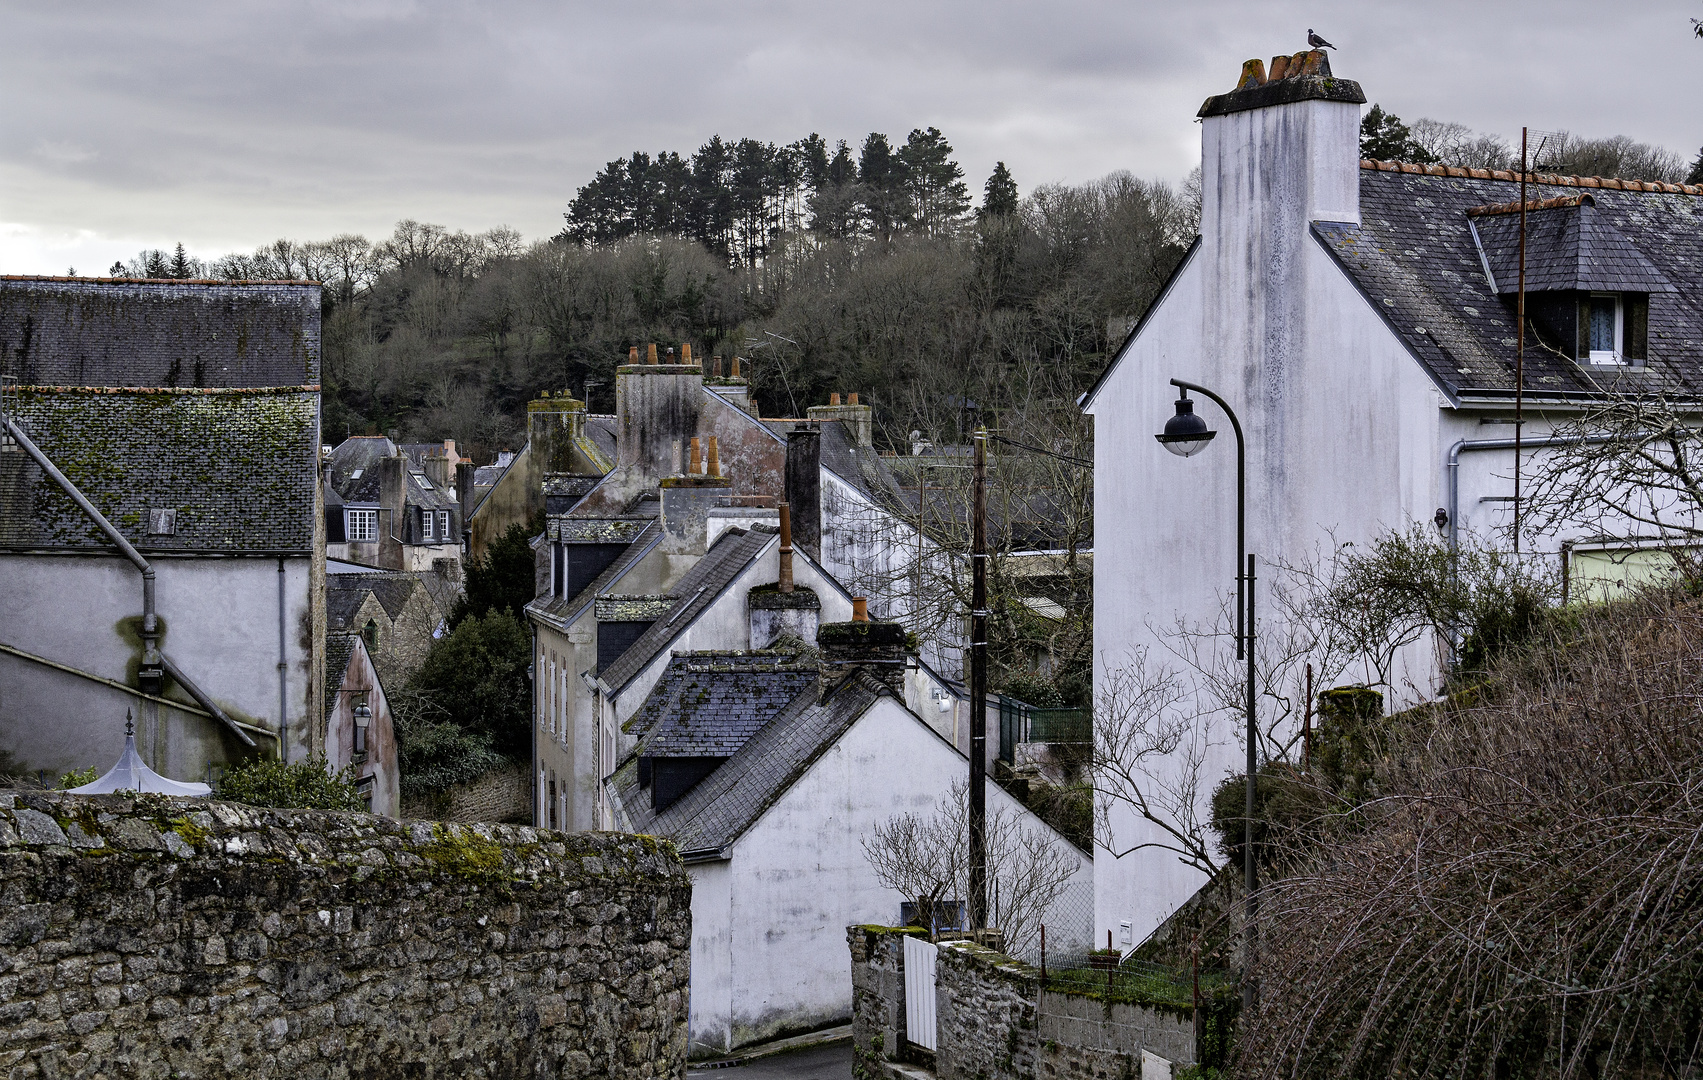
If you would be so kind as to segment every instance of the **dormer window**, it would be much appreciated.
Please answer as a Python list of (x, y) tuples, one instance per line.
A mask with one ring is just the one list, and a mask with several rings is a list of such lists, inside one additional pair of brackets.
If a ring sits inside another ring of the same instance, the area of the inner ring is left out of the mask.
[(349, 542), (371, 542), (377, 540), (377, 510), (360, 510), (346, 510), (346, 537)]
[(1641, 366), (1648, 357), (1647, 345), (1650, 296), (1645, 293), (1593, 291), (1578, 294), (1575, 356), (1581, 364), (1601, 366)]
[(1607, 293), (1593, 293), (1589, 295), (1585, 329), (1588, 336), (1588, 357), (1591, 364), (1624, 364), (1623, 335), (1623, 303), (1619, 294)]
[(423, 526), (423, 539), (428, 542), (434, 542), (436, 538), (436, 531), (435, 527), (436, 515), (432, 510), (426, 510), (422, 512)]

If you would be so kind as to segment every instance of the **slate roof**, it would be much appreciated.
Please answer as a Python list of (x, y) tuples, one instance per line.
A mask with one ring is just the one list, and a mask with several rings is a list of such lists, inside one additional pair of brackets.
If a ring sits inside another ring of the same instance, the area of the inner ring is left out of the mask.
[(662, 531), (659, 520), (651, 519), (624, 552), (575, 597), (540, 596), (527, 606), (527, 612), (557, 627), (564, 628), (600, 595), (607, 592), (641, 559), (661, 541)]
[[(8, 396), (8, 406), (40, 448), (133, 544), (143, 551), (307, 553), (312, 549), (318, 454), (318, 393), (293, 390), (205, 390), (25, 387)], [(106, 539), (61, 489), (24, 454), (0, 454), (0, 547), (110, 549)], [(149, 535), (149, 509), (174, 511), (174, 535)]]
[(124, 387), (275, 387), (316, 385), (320, 380), (321, 286), (311, 282), (144, 281), (139, 280), (0, 276), (0, 369), (25, 384)]
[[(1505, 397), (1513, 393), (1517, 334), (1513, 307), (1492, 287), (1469, 225), (1469, 209), (1519, 201), (1519, 184), (1512, 173), (1363, 162), (1360, 178), (1362, 224), (1314, 222), (1313, 233), (1418, 360), (1451, 396)], [(1649, 358), (1644, 368), (1616, 368), (1607, 376), (1528, 342), (1524, 363), (1527, 394), (1566, 396), (1599, 394), (1603, 377), (1693, 394), (1703, 393), (1703, 201), (1696, 188), (1540, 176), (1528, 187), (1527, 200), (1543, 200), (1588, 189), (1594, 201), (1591, 223), (1609, 226), (1675, 289), (1650, 297)]]
[(723, 592), (757, 555), (778, 538), (778, 530), (758, 524), (747, 530), (736, 527), (727, 529), (701, 558), (686, 572), (668, 593), (677, 600), (668, 614), (660, 618), (639, 637), (631, 647), (605, 669), (599, 679), (617, 693), (642, 671)]
[(331, 486), (346, 503), (376, 503), (380, 501), (380, 461), (398, 454), (396, 445), (386, 436), (353, 436), (340, 443), (332, 452), (328, 463)]
[(806, 691), (815, 694), (820, 674), (819, 666), (788, 652), (707, 652), (677, 653), (637, 714), (624, 726), (627, 733), (643, 733), (643, 754), (656, 757), (729, 757), (736, 753), (754, 734)]
[(431, 483), (423, 471), (410, 463), (408, 469), (409, 482), (405, 494), (406, 504), (425, 508), (453, 510), (460, 506), (453, 489), (447, 489)]
[(351, 574), (327, 574), (327, 601), (329, 624), (334, 629), (348, 628), (369, 593), (375, 597), (386, 614), (393, 620), (398, 617), (414, 593), (422, 584), (417, 573), (400, 571)]
[(341, 688), (359, 635), (354, 633), (328, 632), (325, 637), (325, 678), (324, 701), (325, 716), (328, 722), (336, 709)]
[[(1560, 204), (1527, 209), (1525, 279), (1527, 292), (1552, 291), (1675, 292), (1673, 285), (1623, 234), (1597, 214), (1592, 195), (1544, 201)], [(1495, 288), (1501, 295), (1517, 294), (1519, 285), (1519, 204), (1491, 208), (1494, 213), (1469, 212), (1469, 222), (1474, 229)]]
[(619, 427), (618, 416), (605, 414), (588, 414), (586, 418), (585, 433), (597, 448), (601, 452), (611, 461), (617, 460), (617, 435)]
[[(625, 829), (671, 839), (688, 859), (720, 856), (825, 752), (889, 689), (859, 669), (821, 702), (812, 688), (800, 693), (750, 736), (729, 759), (659, 814), (652, 809), (649, 794), (638, 786), (637, 754), (628, 757), (608, 782)], [(790, 673), (748, 674), (747, 680), (786, 682)]]

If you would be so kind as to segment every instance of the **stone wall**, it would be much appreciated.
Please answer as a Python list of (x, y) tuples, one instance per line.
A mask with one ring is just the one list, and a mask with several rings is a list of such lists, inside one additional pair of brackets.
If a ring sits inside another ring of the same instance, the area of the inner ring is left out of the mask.
[[(942, 1080), (1014, 1080), (1043, 1077), (1113, 1080), (1141, 1075), (1143, 1054), (1181, 1065), (1195, 1062), (1193, 1019), (1144, 1006), (1051, 989), (1041, 992), (1039, 970), (968, 941), (942, 944), (936, 962), (936, 1075)], [(896, 1076), (889, 1063), (918, 1058), (906, 1037), (902, 937), (913, 930), (854, 926), (847, 931), (852, 954), (854, 1052), (857, 1064), (871, 1077)]]
[(445, 790), (433, 792), (422, 798), (405, 795), (401, 815), (406, 818), (470, 824), (498, 822), (523, 823), (533, 821), (532, 790), (529, 766), (515, 764), (490, 771), (465, 784), (457, 784)]
[(15, 1080), (106, 1076), (131, 1078), (682, 1077), (685, 1065), (691, 882), (671, 848), (644, 837), (566, 834), (516, 827), (401, 823), (365, 815), (265, 809), (202, 800), (0, 792), (0, 1075)]

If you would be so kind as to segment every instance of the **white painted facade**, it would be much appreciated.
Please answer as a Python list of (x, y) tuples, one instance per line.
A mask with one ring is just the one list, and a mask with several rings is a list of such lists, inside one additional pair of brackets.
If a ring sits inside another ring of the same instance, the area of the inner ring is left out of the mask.
[[(901, 813), (929, 814), (967, 770), (965, 759), (894, 698), (882, 696), (732, 845), (727, 859), (688, 865), (693, 878), (690, 1037), (693, 1055), (706, 1056), (778, 1037), (847, 1022), (851, 1012), (850, 958), (845, 946), (846, 926), (861, 923), (896, 924), (904, 897), (878, 883), (860, 842), (878, 825)], [(1054, 906), (1062, 914), (1049, 920), (1049, 942), (1069, 940), (1055, 930), (1092, 888), (1093, 861), (1060, 838), (1056, 842), (1081, 861), (1069, 890)], [(1025, 828), (1047, 829), (996, 784), (988, 783), (988, 809), (1021, 815)]]
[[(201, 713), (181, 687), (168, 686), (168, 697), (189, 706), (183, 709), (96, 681), (101, 678), (133, 687), (140, 654), (141, 576), (134, 566), (117, 554), (0, 554), (0, 643), (22, 649), (60, 668), (0, 651), (0, 755), (10, 755), (15, 767), (46, 771), (54, 781), (60, 773), (93, 766), (105, 771), (123, 750), (126, 709), (135, 711), (138, 752), (150, 768), (171, 779), (204, 782), (215, 778), (211, 769), (242, 757), (246, 749), (219, 721)], [(164, 634), (159, 645), (232, 719), (256, 729), (250, 732), (261, 754), (274, 755), (281, 718), (287, 731), (288, 760), (298, 761), (323, 747), (313, 614), (315, 573), (311, 557), (220, 557), (149, 554), (156, 571), (157, 606)]]
[[(1363, 544), (1382, 533), (1431, 522), (1438, 508), (1449, 505), (1447, 454), (1458, 441), (1512, 437), (1507, 403), (1454, 401), (1405, 346), (1309, 230), (1312, 221), (1359, 222), (1358, 105), (1312, 99), (1205, 118), (1203, 122), (1201, 238), (1097, 387), (1083, 401), (1095, 424), (1096, 573), (1095, 578), (1096, 703), (1103, 708), (1111, 677), (1139, 649), (1166, 660), (1165, 635), (1179, 620), (1210, 625), (1236, 586), (1236, 444), (1231, 425), (1217, 405), (1194, 393), (1195, 409), (1219, 435), (1203, 452), (1185, 460), (1168, 453), (1154, 438), (1174, 412), (1173, 376), (1211, 387), (1235, 408), (1247, 437), (1247, 550), (1260, 556), (1260, 603), (1265, 604), (1273, 563), (1303, 563), (1333, 542)], [(1105, 847), (1096, 847), (1096, 937), (1129, 920), (1137, 944), (1197, 889), (1205, 879), (1170, 852), (1149, 847), (1116, 857)], [(1468, 452), (1460, 457), (1457, 529), (1488, 539), (1506, 524), (1514, 461), (1510, 451)], [(1404, 653), (1387, 693), (1393, 708), (1430, 698), (1441, 675), (1429, 642)], [(1218, 780), (1244, 769), (1240, 717), (1219, 715), (1202, 787), (1199, 815)], [(1112, 850), (1165, 841), (1160, 830), (1114, 803)], [(1527, 551), (1558, 559), (1564, 535), (1529, 537)], [(1530, 439), (1550, 430), (1533, 418), (1524, 428)]]

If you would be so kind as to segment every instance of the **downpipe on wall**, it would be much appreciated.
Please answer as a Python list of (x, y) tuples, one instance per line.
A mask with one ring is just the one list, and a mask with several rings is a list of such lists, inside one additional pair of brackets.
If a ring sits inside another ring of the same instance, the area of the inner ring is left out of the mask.
[(221, 709), (187, 674), (160, 651), (158, 645), (159, 631), (156, 607), (155, 570), (139, 552), (57, 467), (10, 416), (0, 416), (6, 430), (18, 444), (96, 525), (121, 553), (138, 568), (143, 580), (143, 619), (142, 624), (143, 654), (139, 677), (144, 691), (158, 694), (159, 686), (149, 687), (147, 683), (158, 678), (157, 672), (169, 673), (195, 701), (225, 725), (247, 746), (255, 746), (254, 740)]
[(1477, 451), (1540, 449), (1573, 446), (1602, 445), (1619, 440), (1620, 436), (1607, 434), (1581, 436), (1548, 436), (1543, 438), (1459, 440), (1450, 449), (1446, 458), (1448, 495), (1448, 546), (1451, 557), (1457, 555), (1459, 550), (1459, 458), (1462, 453)]

